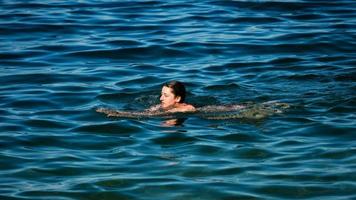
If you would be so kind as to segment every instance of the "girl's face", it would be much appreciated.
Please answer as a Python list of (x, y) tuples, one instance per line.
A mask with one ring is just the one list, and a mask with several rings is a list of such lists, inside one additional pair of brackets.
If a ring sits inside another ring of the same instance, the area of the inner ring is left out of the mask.
[(180, 98), (181, 97), (174, 95), (171, 88), (164, 86), (163, 87), (161, 92), (161, 96), (160, 99), (162, 108), (165, 109), (173, 108), (178, 102), (179, 104)]

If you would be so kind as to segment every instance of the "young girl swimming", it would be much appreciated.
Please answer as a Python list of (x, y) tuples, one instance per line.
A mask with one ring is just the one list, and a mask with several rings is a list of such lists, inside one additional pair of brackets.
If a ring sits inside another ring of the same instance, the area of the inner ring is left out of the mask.
[(186, 90), (184, 84), (178, 81), (171, 81), (171, 82), (164, 84), (162, 88), (161, 93), (160, 99), (161, 103), (158, 105), (152, 107), (147, 111), (156, 111), (161, 109), (167, 112), (192, 112), (196, 111), (196, 109), (193, 105), (185, 103)]
[(103, 108), (99, 108), (95, 111), (102, 113), (105, 113), (109, 117), (137, 118), (154, 117), (172, 117), (173, 114), (186, 113), (195, 113), (199, 116), (208, 119), (216, 119), (220, 120), (231, 119), (261, 119), (266, 117), (275, 113), (281, 113), (283, 109), (289, 108), (289, 105), (284, 103), (280, 103), (272, 101), (259, 104), (250, 103), (231, 105), (209, 105), (197, 108), (190, 104), (185, 103), (186, 91), (184, 84), (178, 81), (171, 81), (163, 85), (161, 92), (160, 101), (161, 103), (143, 111), (138, 112), (126, 111), (122, 111)]
[(165, 83), (162, 88), (161, 93), (160, 100), (160, 104), (153, 106), (141, 112), (122, 111), (103, 108), (96, 109), (97, 112), (104, 113), (109, 117), (121, 117), (136, 118), (149, 117), (162, 116), (166, 116), (173, 113), (182, 113), (195, 112), (196, 108), (192, 105), (185, 102), (186, 91), (185, 87), (183, 83), (178, 81), (170, 81), (172, 82)]

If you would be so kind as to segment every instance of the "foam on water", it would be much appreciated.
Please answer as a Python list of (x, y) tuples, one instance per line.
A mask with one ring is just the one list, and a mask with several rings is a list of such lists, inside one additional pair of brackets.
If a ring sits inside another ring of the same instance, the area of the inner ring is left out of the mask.
[[(355, 19), (355, 0), (325, 1), (321, 0), (255, 1), (200, 0), (157, 1), (137, 0), (105, 1), (85, 0), (77, 1), (1, 0), (0, 8), (0, 199), (153, 199), (355, 199), (356, 120)], [(159, 94), (162, 84), (171, 80), (179, 80), (186, 83), (188, 93), (186, 101), (199, 108), (197, 113), (177, 113), (167, 116), (163, 112), (160, 116), (138, 113), (132, 117), (109, 117), (94, 110), (99, 107), (125, 111), (140, 111), (159, 103)], [(292, 106), (288, 108), (275, 102), (284, 102)]]
[(142, 111), (123, 111), (106, 108), (97, 108), (95, 112), (104, 113), (109, 117), (130, 118), (140, 119), (144, 118), (157, 117), (169, 118), (180, 117), (189, 117), (190, 115), (197, 116), (208, 119), (222, 120), (235, 119), (245, 119), (256, 120), (265, 118), (274, 114), (278, 114), (282, 113), (286, 109), (291, 106), (286, 103), (281, 103), (273, 101), (258, 104), (254, 104), (250, 102), (244, 104), (238, 105), (210, 105), (196, 108), (198, 110), (194, 112), (176, 112), (176, 113), (164, 111), (152, 111), (148, 110)]

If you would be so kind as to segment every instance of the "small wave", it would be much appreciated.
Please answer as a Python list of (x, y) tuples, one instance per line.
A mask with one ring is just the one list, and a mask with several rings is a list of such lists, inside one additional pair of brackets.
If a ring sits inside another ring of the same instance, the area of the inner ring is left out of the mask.
[(90, 57), (114, 59), (124, 59), (143, 58), (147, 58), (162, 57), (166, 58), (173, 57), (184, 57), (188, 56), (189, 57), (193, 55), (189, 53), (181, 50), (172, 49), (156, 45), (152, 46), (144, 47), (124, 48), (105, 50), (100, 50), (82, 51), (69, 53), (66, 55), (70, 56), (79, 57)]
[(133, 133), (137, 133), (141, 131), (141, 128), (137, 126), (128, 126), (127, 124), (109, 123), (106, 123), (102, 124), (82, 125), (78, 127), (73, 129), (73, 131), (77, 132), (92, 133), (111, 134), (116, 134), (123, 135)]
[(47, 108), (45, 109), (58, 108), (59, 106), (59, 105), (53, 102), (46, 99), (38, 98), (31, 98), (33, 99), (20, 100), (16, 100), (9, 103), (6, 106), (13, 108), (20, 109), (40, 109)]
[(136, 47), (141, 46), (144, 44), (140, 42), (135, 40), (109, 40), (104, 42), (106, 43), (104, 44), (107, 44), (120, 47)]
[(56, 129), (63, 129), (71, 127), (69, 126), (64, 123), (57, 121), (53, 120), (41, 119), (29, 119), (31, 120), (26, 120), (24, 123), (24, 125), (31, 127), (41, 128)]
[(74, 80), (84, 82), (95, 82), (102, 81), (104, 78), (97, 76), (92, 76), (80, 74), (75, 74), (55, 73), (30, 73), (26, 74), (19, 74), (2, 76), (0, 82), (0, 84), (4, 83), (5, 86), (7, 82), (12, 82), (18, 84), (27, 84), (25, 85), (33, 84), (37, 85), (46, 84), (50, 84), (61, 83), (62, 85), (66, 82), (71, 82)]
[(193, 143), (199, 140), (195, 137), (184, 134), (166, 134), (159, 137), (157, 137), (152, 140), (155, 144), (164, 145), (175, 145), (180, 144)]
[(225, 84), (217, 85), (217, 84), (209, 86), (206, 86), (204, 89), (212, 91), (210, 90), (235, 90), (240, 88), (240, 85), (239, 85), (235, 83), (231, 83), (226, 85)]
[(259, 24), (274, 23), (281, 22), (282, 20), (278, 18), (274, 17), (238, 17), (236, 18), (227, 20), (226, 23), (240, 23), (238, 24), (245, 23)]

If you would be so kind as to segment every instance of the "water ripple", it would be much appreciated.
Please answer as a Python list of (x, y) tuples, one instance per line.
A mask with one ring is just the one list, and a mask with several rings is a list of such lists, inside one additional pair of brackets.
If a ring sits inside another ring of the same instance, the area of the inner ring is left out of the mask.
[[(185, 0), (167, 2), (158, 0), (110, 1), (10, 1), (1, 1), (0, 12), (0, 199), (271, 199), (355, 199), (355, 102), (355, 2), (351, 0), (329, 1), (313, 0), (263, 1)], [(108, 118), (95, 112), (96, 107), (106, 107), (130, 110), (142, 110), (158, 103), (162, 84), (170, 80), (180, 80), (186, 83), (188, 92), (187, 101), (197, 106), (277, 101), (289, 103), (290, 107), (286, 112), (270, 116), (260, 121), (203, 119), (194, 115), (185, 116), (178, 126), (167, 126), (167, 118), (125, 119)]]

